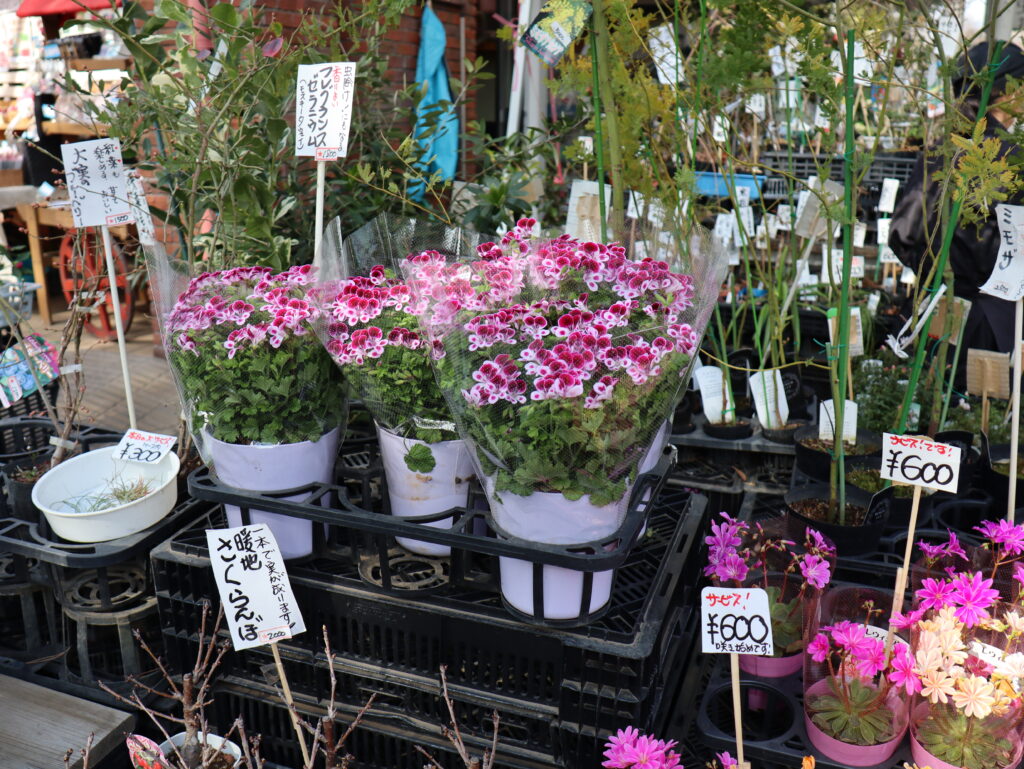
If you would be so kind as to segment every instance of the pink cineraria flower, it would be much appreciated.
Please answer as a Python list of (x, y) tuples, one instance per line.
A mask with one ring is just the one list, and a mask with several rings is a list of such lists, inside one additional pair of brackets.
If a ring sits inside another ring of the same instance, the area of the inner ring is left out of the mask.
[(976, 572), (968, 574), (960, 574), (952, 583), (954, 590), (952, 597), (953, 604), (957, 606), (954, 615), (970, 629), (989, 616), (988, 610), (999, 597), (999, 591), (992, 588), (993, 579), (984, 579), (980, 573)]
[(951, 583), (930, 578), (922, 580), (922, 586), (916, 593), (920, 608), (924, 610), (939, 610), (953, 603), (953, 596), (955, 589)]
[(738, 760), (734, 758), (728, 752), (716, 753), (716, 759), (720, 762), (722, 769), (738, 769)]
[(822, 663), (827, 659), (831, 651), (830, 643), (826, 634), (819, 632), (807, 646), (807, 651), (815, 662)]
[(914, 660), (911, 656), (905, 644), (897, 642), (894, 647), (891, 663), (892, 669), (888, 676), (889, 681), (898, 687), (903, 686), (907, 696), (915, 694), (921, 690), (921, 682), (918, 676), (914, 671)]
[(811, 585), (817, 589), (824, 589), (828, 584), (830, 580), (830, 568), (828, 562), (819, 556), (815, 555), (806, 555), (800, 561), (800, 571), (805, 580)]

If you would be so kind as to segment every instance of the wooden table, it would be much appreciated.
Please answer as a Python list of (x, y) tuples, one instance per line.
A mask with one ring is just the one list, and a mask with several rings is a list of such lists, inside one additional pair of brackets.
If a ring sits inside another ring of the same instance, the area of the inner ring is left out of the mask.
[(0, 675), (0, 769), (59, 769), (64, 766), (63, 759), (69, 748), (74, 751), (70, 766), (74, 769), (81, 769), (81, 754), (90, 734), (94, 735), (90, 762), (94, 767), (105, 756), (114, 750), (124, 749), (124, 740), (134, 727), (134, 715), (14, 678)]

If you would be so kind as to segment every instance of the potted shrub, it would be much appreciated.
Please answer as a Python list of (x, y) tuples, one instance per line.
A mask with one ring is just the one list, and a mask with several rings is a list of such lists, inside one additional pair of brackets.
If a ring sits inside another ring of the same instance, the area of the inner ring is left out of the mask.
[(8, 508), (11, 515), (16, 518), (34, 523), (38, 521), (38, 511), (32, 501), (32, 490), (36, 482), (49, 470), (54, 450), (50, 449), (13, 460), (3, 466), (2, 472), (6, 491)]
[(806, 631), (815, 620), (822, 590), (829, 584), (835, 561), (835, 546), (813, 529), (807, 528), (801, 547), (785, 538), (785, 522), (781, 520), (753, 524), (736, 520), (722, 512), (720, 521), (711, 525), (711, 534), (705, 540), (708, 547), (708, 562), (704, 572), (717, 586), (760, 587), (767, 592), (771, 609), (774, 656), (770, 658), (748, 655), (740, 655), (740, 667), (748, 673), (770, 678), (784, 677), (798, 672), (802, 667)]
[[(567, 236), (540, 243), (531, 240), (532, 220), (522, 220), (499, 243), (481, 245), (475, 259), (451, 261), (432, 253), (411, 258), (403, 268), (417, 300), (421, 327), (445, 353), (432, 360), (442, 390), (464, 438), (471, 444), (491, 507), (493, 522), (500, 535), (538, 543), (570, 545), (597, 541), (612, 535), (623, 522), (638, 469), (686, 381), (700, 338), (708, 293), (689, 276), (671, 271), (665, 261), (627, 259), (622, 246), (580, 242)], [(553, 620), (580, 616), (584, 580), (579, 572), (547, 566), (544, 570), (544, 616)], [(533, 564), (501, 558), (502, 593), (511, 608), (534, 615)], [(595, 573), (588, 614), (604, 606), (610, 596), (612, 573)]]
[[(346, 403), (340, 374), (312, 331), (320, 312), (308, 293), (316, 275), (312, 266), (300, 266), (276, 274), (265, 267), (237, 268), (199, 275), (179, 294), (163, 321), (164, 340), (186, 415), (200, 451), (223, 483), (245, 490), (272, 492), (331, 480)], [(312, 553), (312, 525), (309, 521), (252, 510), (252, 520), (270, 525), (286, 559)], [(240, 510), (228, 505), (229, 526), (241, 525)]]

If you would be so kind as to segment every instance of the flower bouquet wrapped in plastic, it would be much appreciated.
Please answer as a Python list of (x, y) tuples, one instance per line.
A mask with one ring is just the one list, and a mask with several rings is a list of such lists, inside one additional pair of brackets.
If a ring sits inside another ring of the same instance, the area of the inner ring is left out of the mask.
[[(531, 238), (532, 220), (523, 220), (498, 243), (483, 244), (470, 259), (454, 260), (429, 252), (407, 260), (403, 267), (421, 326), (433, 344), (435, 373), (462, 435), (471, 445), (491, 507), (493, 521), (500, 534), (538, 543), (581, 544), (609, 537), (622, 524), (639, 467), (686, 381), (719, 286), (697, 285), (690, 275), (672, 271), (665, 261), (627, 259), (620, 246), (580, 242), (566, 236), (543, 242)], [(568, 618), (580, 615), (582, 573), (545, 566), (545, 618)], [(514, 609), (534, 615), (532, 565), (506, 558), (501, 561), (503, 596)], [(589, 611), (600, 609), (610, 596), (611, 573), (595, 574)], [(561, 598), (546, 588), (563, 587)]]
[(804, 542), (800, 545), (785, 538), (785, 522), (781, 519), (752, 523), (737, 520), (721, 512), (721, 521), (711, 523), (711, 534), (704, 539), (708, 547), (708, 562), (704, 573), (718, 586), (759, 587), (767, 591), (771, 613), (774, 657), (768, 658), (740, 654), (740, 667), (747, 672), (764, 677), (777, 678), (795, 674), (803, 667), (803, 654), (808, 627), (815, 621), (821, 594), (830, 581), (835, 564), (835, 546), (814, 529), (807, 528)]
[(1021, 682), (1024, 678), (1024, 617), (1017, 606), (1002, 603), (990, 579), (977, 572), (962, 572), (946, 578), (926, 578), (915, 596), (918, 605), (912, 616), (897, 618), (899, 625), (911, 628), (915, 698), (911, 712), (912, 751), (915, 762), (935, 768), (962, 767), (966, 769), (1001, 769), (1018, 765), (1022, 751), (1022, 717)]
[[(430, 365), (432, 345), (421, 335), (416, 317), (409, 312), (413, 296), (398, 269), (398, 263), (430, 246), (450, 254), (470, 251), (480, 239), (455, 228), (382, 214), (342, 241), (338, 219), (328, 226), (321, 253), (318, 293), (322, 314), (317, 331), (332, 359), (341, 369), (353, 392), (370, 412), (377, 427), (391, 513), (398, 516), (428, 516), (466, 505), (469, 485), (475, 473), (469, 452), (460, 437)], [(411, 551), (426, 555), (449, 555), (447, 546), (399, 537), (398, 542)], [(447, 529), (453, 519), (434, 517), (425, 524)]]
[[(331, 480), (346, 406), (343, 381), (312, 330), (320, 312), (309, 294), (316, 276), (313, 266), (293, 267), (281, 273), (262, 267), (238, 268), (200, 274), (190, 280), (180, 265), (172, 264), (160, 250), (149, 252), (149, 262), (165, 349), (190, 429), (204, 460), (211, 464), (220, 480), (234, 487), (255, 491), (275, 491)], [(306, 555), (312, 551), (312, 525), (307, 521), (253, 510), (253, 522), (269, 522), (286, 559)], [(229, 525), (242, 525), (239, 509), (228, 506)]]

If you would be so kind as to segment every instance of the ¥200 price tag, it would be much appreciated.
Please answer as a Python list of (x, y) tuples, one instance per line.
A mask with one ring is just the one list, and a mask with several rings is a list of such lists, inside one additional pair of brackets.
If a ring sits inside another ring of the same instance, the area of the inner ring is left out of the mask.
[(709, 586), (702, 590), (700, 603), (701, 617), (702, 651), (706, 653), (733, 653), (771, 656), (774, 652), (770, 608), (767, 594), (762, 588), (722, 588)]
[(883, 435), (881, 478), (935, 490), (957, 493), (961, 450), (957, 447), (936, 442), (926, 437), (895, 435), (887, 433)]
[(158, 464), (172, 449), (178, 438), (174, 436), (150, 433), (137, 430), (129, 430), (122, 438), (113, 454), (116, 458), (141, 464), (150, 465)]

